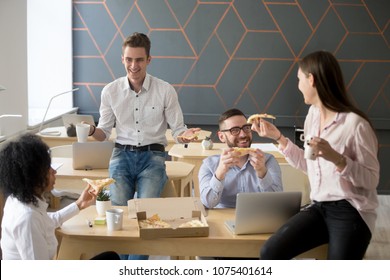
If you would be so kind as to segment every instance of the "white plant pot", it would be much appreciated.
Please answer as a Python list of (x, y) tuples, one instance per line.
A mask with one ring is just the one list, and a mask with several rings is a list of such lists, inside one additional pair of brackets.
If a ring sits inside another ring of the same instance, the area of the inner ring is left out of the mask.
[(213, 146), (213, 143), (211, 139), (204, 139), (201, 143), (202, 148), (205, 150), (212, 150)]
[(106, 210), (112, 208), (111, 201), (96, 201), (96, 209), (99, 217), (105, 217), (106, 215)]

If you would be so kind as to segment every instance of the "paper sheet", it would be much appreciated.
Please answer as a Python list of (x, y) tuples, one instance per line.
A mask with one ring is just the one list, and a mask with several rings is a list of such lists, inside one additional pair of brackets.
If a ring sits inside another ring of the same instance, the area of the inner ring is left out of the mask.
[(276, 146), (277, 145), (275, 145), (271, 143), (256, 143), (251, 145), (252, 148), (256, 148), (260, 149), (265, 152), (280, 152)]
[(52, 163), (51, 166), (54, 170), (58, 170), (63, 164), (64, 163)]

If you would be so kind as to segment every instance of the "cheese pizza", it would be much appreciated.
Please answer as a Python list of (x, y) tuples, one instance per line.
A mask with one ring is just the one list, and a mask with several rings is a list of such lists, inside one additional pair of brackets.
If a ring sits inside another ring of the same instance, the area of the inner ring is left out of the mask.
[(196, 133), (189, 136), (186, 136), (182, 135), (176, 136), (179, 138), (188, 140), (192, 141), (193, 140), (197, 140), (199, 135), (200, 134)]
[(179, 228), (188, 227), (192, 228), (195, 227), (205, 227), (205, 225), (199, 220), (195, 219), (184, 223), (180, 225), (179, 224)]
[(235, 152), (239, 152), (241, 154), (239, 155), (240, 157), (248, 154), (252, 151), (256, 151), (256, 149), (252, 148), (251, 148), (235, 147), (234, 150)]
[(140, 228), (170, 228), (171, 226), (166, 222), (162, 220), (161, 219), (158, 214), (154, 214), (154, 215), (150, 217), (145, 220), (140, 220), (139, 223)]
[(105, 187), (111, 185), (109, 184), (115, 183), (115, 180), (112, 178), (98, 179), (94, 180), (86, 178), (81, 179), (86, 182), (93, 187), (96, 191), (98, 193)]
[(276, 117), (272, 115), (268, 114), (256, 114), (252, 115), (248, 118), (247, 123), (253, 123), (255, 119), (264, 118), (272, 119), (276, 119)]

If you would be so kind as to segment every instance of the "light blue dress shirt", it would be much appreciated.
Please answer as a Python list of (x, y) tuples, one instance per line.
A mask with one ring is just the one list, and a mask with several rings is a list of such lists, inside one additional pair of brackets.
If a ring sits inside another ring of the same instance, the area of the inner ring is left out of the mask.
[(200, 195), (202, 203), (209, 208), (235, 208), (236, 204), (236, 195), (241, 192), (276, 192), (283, 191), (280, 166), (273, 155), (265, 153), (265, 164), (267, 168), (267, 172), (264, 178), (259, 178), (256, 173), (253, 167), (248, 160), (242, 168), (235, 166), (230, 169), (223, 180), (219, 181), (215, 176), (215, 172), (218, 166), (220, 159), (220, 155), (211, 156), (205, 159), (204, 159), (199, 171), (199, 177)]

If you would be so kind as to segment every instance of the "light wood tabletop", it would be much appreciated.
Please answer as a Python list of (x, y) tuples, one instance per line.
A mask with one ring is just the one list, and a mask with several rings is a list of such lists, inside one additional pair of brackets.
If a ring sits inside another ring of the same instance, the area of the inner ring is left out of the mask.
[[(69, 137), (66, 132), (66, 129), (63, 125), (58, 127), (53, 127), (42, 130), (45, 132), (50, 131), (54, 131), (59, 132), (59, 135), (46, 135), (39, 133), (37, 133), (47, 144), (50, 147), (60, 146), (65, 145), (69, 145), (77, 141), (77, 137)], [(166, 134), (165, 133), (168, 143), (168, 144), (165, 148), (166, 151), (169, 151), (172, 146), (176, 143), (173, 137), (172, 138), (172, 133), (171, 129), (167, 129)], [(200, 142), (211, 135), (211, 131), (202, 130), (199, 132), (198, 139), (194, 142)], [(115, 141), (116, 137), (116, 131), (114, 127), (111, 134), (109, 141)], [(88, 141), (96, 141), (92, 136), (88, 137)]]
[[(58, 253), (58, 259), (88, 259), (99, 253), (104, 251), (113, 250), (120, 254), (139, 254), (169, 256), (210, 256), (233, 257), (258, 258), (261, 247), (271, 234), (243, 235), (235, 235), (230, 232), (224, 224), (226, 220), (234, 219), (235, 212), (234, 209), (219, 209), (207, 210), (208, 214), (206, 218), (209, 226), (209, 236), (205, 237), (181, 237), (146, 239), (139, 238), (139, 230), (135, 214), (129, 211), (127, 207), (114, 207), (124, 209), (123, 229), (119, 231), (107, 231), (106, 225), (93, 225), (93, 227), (89, 227), (87, 221), (93, 221), (97, 214), (93, 206), (83, 210), (76, 216), (64, 223), (61, 227), (57, 229), (57, 234), (61, 240)], [(310, 257), (319, 258), (323, 257), (323, 248), (319, 247), (306, 253), (302, 257)]]
[[(52, 164), (59, 166), (61, 166), (57, 169), (55, 189), (64, 190), (72, 192), (79, 193), (86, 187), (86, 183), (80, 179), (84, 178), (97, 179), (109, 177), (108, 169), (80, 170), (74, 170), (72, 166), (72, 158), (52, 157)], [(166, 161), (166, 170), (169, 182), (171, 182), (175, 188), (174, 193), (166, 187), (164, 190), (163, 196), (183, 196), (184, 188), (191, 186), (193, 178), (194, 165), (186, 163), (182, 163), (169, 161)], [(185, 193), (189, 194), (189, 191)]]

